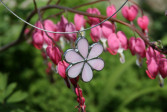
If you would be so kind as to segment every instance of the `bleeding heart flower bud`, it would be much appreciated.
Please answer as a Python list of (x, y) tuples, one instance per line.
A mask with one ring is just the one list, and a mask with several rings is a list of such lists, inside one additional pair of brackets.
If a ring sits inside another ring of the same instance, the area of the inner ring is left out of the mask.
[[(100, 15), (101, 14), (99, 10), (96, 8), (89, 8), (88, 7), (87, 12), (91, 14), (95, 14)], [(96, 24), (100, 22), (99, 18), (92, 17), (88, 17), (90, 25), (91, 24)]]
[(86, 22), (86, 20), (85, 20), (83, 15), (75, 14), (74, 18), (74, 22), (76, 27), (76, 30), (79, 30), (77, 31), (81, 30), (81, 27), (84, 27)]
[[(106, 12), (106, 13), (108, 17), (112, 16), (116, 11), (115, 5), (111, 5), (107, 7)], [(116, 18), (116, 14), (112, 17), (115, 18)]]
[(137, 38), (131, 37), (129, 40), (129, 47), (132, 54), (133, 55), (137, 54), (141, 56), (143, 59), (145, 56), (145, 49), (146, 47), (144, 42), (141, 38)]
[(57, 49), (59, 48), (54, 46), (52, 47), (51, 45), (47, 47), (46, 50), (47, 54), (49, 57), (53, 62), (53, 63), (57, 65), (60, 60), (61, 62), (62, 57), (61, 59), (61, 53), (59, 49)]
[(108, 21), (107, 21), (103, 23), (102, 26), (102, 30), (103, 36), (107, 39), (110, 35), (110, 34), (115, 32), (115, 25)]
[(139, 17), (137, 20), (137, 22), (140, 28), (144, 30), (146, 30), (148, 27), (149, 22), (149, 18), (146, 16), (142, 16), (144, 17)]
[(123, 52), (123, 51), (127, 49), (127, 45), (128, 41), (125, 35), (122, 31), (118, 31), (120, 32), (117, 32), (117, 34), (113, 33), (108, 37), (108, 47), (109, 45), (108, 51), (113, 55), (117, 54), (117, 51), (120, 55), (120, 62), (123, 63), (125, 62), (125, 58)]
[(167, 77), (167, 59), (160, 59), (159, 64), (159, 71), (160, 73), (163, 78)]
[(61, 20), (58, 24), (59, 27), (61, 32), (65, 32), (66, 25), (68, 22), (68, 21), (62, 14), (61, 19)]
[[(102, 36), (102, 30), (100, 26), (96, 26), (96, 27), (91, 29), (91, 31), (90, 35), (93, 42), (98, 42)], [(95, 25), (90, 26), (93, 27)]]
[(33, 36), (32, 41), (34, 42), (32, 42), (35, 47), (35, 48), (40, 49), (42, 48), (44, 41), (42, 34), (39, 32), (37, 32), (33, 34)]
[(66, 78), (67, 77), (66, 74), (66, 68), (70, 65), (67, 63), (63, 60), (64, 61), (59, 61), (57, 68), (58, 73), (62, 78)]
[(135, 5), (131, 5), (130, 7), (126, 6), (125, 5), (122, 9), (122, 13), (125, 18), (130, 21), (133, 21), (136, 17), (138, 13), (138, 7)]
[(157, 77), (158, 71), (158, 66), (156, 60), (153, 58), (151, 58), (151, 59), (147, 61), (147, 66), (148, 70), (146, 70), (146, 72), (149, 78), (151, 79), (155, 79), (156, 75)]
[[(75, 25), (72, 23), (68, 23), (67, 25), (66, 23), (65, 32), (71, 32), (76, 31)], [(75, 41), (77, 37), (77, 34), (76, 33), (72, 33), (70, 34), (65, 34), (65, 36), (68, 40), (72, 40)]]

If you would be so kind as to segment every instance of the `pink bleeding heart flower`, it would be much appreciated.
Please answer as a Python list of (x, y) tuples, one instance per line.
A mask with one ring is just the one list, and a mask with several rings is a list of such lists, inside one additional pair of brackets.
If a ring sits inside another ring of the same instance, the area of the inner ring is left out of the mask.
[[(100, 26), (97, 26), (93, 28), (92, 27), (90, 35), (93, 42), (98, 42), (102, 36), (102, 30)], [(90, 26), (93, 27), (95, 25)]]
[(164, 78), (166, 77), (166, 62), (167, 62), (165, 58), (167, 56), (160, 54), (160, 53), (159, 51), (152, 49), (154, 48), (148, 47), (146, 52), (146, 56), (147, 62), (146, 60), (148, 70), (147, 68), (146, 72), (147, 74), (150, 79), (155, 79), (158, 74), (160, 86), (162, 87), (164, 82), (163, 79)]
[(112, 15), (116, 12), (116, 10), (115, 5), (111, 5), (107, 7), (106, 12), (106, 13), (109, 18), (111, 16), (114, 18), (116, 18), (117, 15), (115, 14), (113, 17)]
[(164, 59), (160, 59), (159, 64), (159, 71), (162, 77), (163, 78), (167, 77), (167, 59), (163, 58)]
[(115, 32), (115, 25), (112, 23), (108, 21), (107, 21), (103, 23), (101, 28), (102, 30), (102, 37), (100, 39), (103, 44), (104, 49), (106, 50), (107, 49), (107, 45), (106, 44), (107, 40), (110, 35), (110, 34)]
[[(66, 23), (65, 32), (71, 32), (76, 31), (75, 25), (72, 23), (68, 23), (67, 25)], [(71, 33), (69, 34), (65, 34), (65, 37), (69, 40), (75, 41), (77, 37), (77, 34), (75, 33)]]
[(67, 77), (66, 74), (66, 68), (70, 65), (67, 63), (63, 60), (64, 61), (59, 61), (58, 66), (57, 64), (57, 69), (58, 73), (62, 78), (66, 78)]
[[(57, 30), (55, 31), (60, 32), (65, 32), (66, 24), (68, 24), (68, 21), (64, 16), (63, 14), (61, 17), (61, 20), (56, 24)], [(59, 38), (64, 38), (64, 34), (55, 34), (56, 41), (57, 40), (61, 39)]]
[[(101, 14), (99, 10), (96, 8), (89, 8), (88, 7), (87, 12), (91, 14), (95, 14), (100, 15)], [(91, 24), (96, 24), (100, 22), (100, 19), (98, 18), (92, 17), (88, 17), (89, 21), (90, 24), (93, 25)]]
[(46, 48), (46, 52), (49, 57), (52, 61), (53, 63), (57, 65), (60, 60), (61, 62), (62, 57), (61, 59), (61, 53), (59, 49), (57, 49), (59, 48), (51, 45), (50, 45)]
[(156, 75), (157, 77), (158, 71), (158, 65), (155, 59), (156, 58), (151, 58), (151, 59), (147, 61), (147, 66), (148, 70), (146, 70), (146, 72), (149, 78), (151, 79), (155, 79)]
[(140, 38), (131, 37), (129, 40), (129, 48), (132, 54), (132, 55), (136, 55), (137, 57), (136, 64), (141, 67), (142, 65), (142, 58), (144, 58), (146, 54), (146, 50), (145, 52), (146, 47), (144, 41)]
[[(46, 35), (46, 32), (43, 31), (43, 35), (45, 43), (48, 45), (52, 45), (53, 44), (52, 40), (47, 36), (49, 35), (50, 37), (54, 39), (55, 38), (55, 34), (53, 33), (49, 33), (48, 31)], [(56, 25), (50, 20), (45, 20), (44, 22), (44, 26), (46, 30), (52, 31), (56, 31)], [(47, 34), (48, 34), (48, 35), (47, 35)]]
[(127, 20), (132, 21), (135, 19), (138, 13), (138, 7), (135, 5), (131, 5), (130, 7), (126, 6), (125, 5), (122, 9), (122, 14)]
[(149, 19), (147, 16), (142, 16), (144, 17), (138, 17), (137, 22), (139, 26), (142, 30), (147, 30), (148, 29)]
[(32, 42), (35, 48), (40, 49), (42, 48), (44, 41), (42, 34), (39, 32), (35, 32), (37, 33), (34, 33), (32, 38)]
[(84, 38), (82, 37), (81, 36), (77, 42), (77, 46), (76, 49), (70, 49), (66, 51), (64, 55), (66, 62), (70, 64), (68, 68), (66, 69), (67, 73), (67, 75), (71, 78), (75, 78), (79, 76), (79, 74), (82, 74), (82, 80), (85, 82), (89, 82), (93, 77), (93, 73), (92, 69), (96, 70), (98, 71), (103, 69), (104, 65), (104, 63), (102, 59), (98, 58), (98, 57), (103, 51), (103, 47), (102, 45), (98, 43), (94, 43), (93, 45), (89, 47), (88, 41)]
[(120, 62), (123, 63), (125, 62), (125, 58), (123, 52), (123, 51), (127, 49), (127, 46), (128, 42), (127, 38), (123, 32), (122, 31), (118, 31), (116, 35), (115, 33), (110, 34), (110, 36), (108, 38), (108, 46), (109, 46), (108, 50), (112, 55), (116, 55), (118, 52), (120, 55)]
[(82, 29), (81, 28), (85, 26), (86, 20), (85, 20), (83, 15), (75, 14), (74, 18), (74, 22), (76, 27), (76, 31), (77, 29), (78, 31)]
[(115, 25), (112, 23), (108, 21), (107, 21), (103, 23), (102, 26), (102, 32), (103, 36), (107, 39), (110, 35), (110, 34), (115, 32)]

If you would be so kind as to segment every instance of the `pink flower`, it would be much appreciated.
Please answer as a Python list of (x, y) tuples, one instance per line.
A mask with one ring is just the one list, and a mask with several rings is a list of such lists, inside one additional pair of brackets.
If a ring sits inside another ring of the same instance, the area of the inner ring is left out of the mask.
[(61, 77), (65, 79), (66, 77), (67, 79), (66, 72), (66, 68), (70, 65), (67, 63), (63, 60), (64, 61), (59, 61), (58, 66), (57, 64), (57, 69), (58, 73)]
[(122, 31), (118, 31), (117, 34), (113, 33), (108, 37), (108, 47), (109, 45), (108, 51), (112, 54), (114, 55), (118, 53), (120, 54), (120, 60), (122, 64), (123, 62), (124, 64), (125, 60), (124, 56), (123, 51), (127, 49), (127, 45), (128, 41), (125, 35)]
[(163, 73), (167, 72), (164, 70), (166, 70), (165, 66), (166, 64), (165, 55), (160, 54), (159, 52), (155, 50), (151, 47), (148, 47), (146, 52), (146, 56), (147, 62), (146, 60), (148, 70), (146, 70), (146, 72), (149, 77), (149, 78), (154, 79), (155, 79), (159, 72), (163, 74), (159, 75), (159, 77), (162, 76), (163, 78), (167, 76)]
[[(99, 10), (96, 8), (89, 8), (88, 7), (87, 12), (91, 14), (95, 14), (100, 15), (101, 14)], [(92, 17), (88, 17), (90, 24), (96, 24), (100, 22), (99, 18)]]
[(57, 65), (60, 60), (61, 62), (61, 58), (62, 59), (60, 50), (58, 49), (59, 48), (51, 45), (49, 45), (46, 49), (47, 54), (52, 61), (53, 63)]
[(142, 16), (144, 17), (138, 17), (137, 22), (139, 26), (142, 30), (144, 30), (148, 29), (149, 19), (147, 16)]
[(131, 37), (129, 41), (129, 48), (133, 56), (134, 55), (136, 54), (137, 56), (136, 64), (139, 66), (143, 65), (142, 64), (142, 58), (146, 57), (145, 56), (145, 49), (146, 47), (144, 42), (141, 38), (137, 38)]
[(108, 21), (107, 21), (103, 23), (102, 26), (102, 32), (103, 36), (107, 39), (110, 35), (110, 34), (115, 32), (115, 25)]
[[(91, 29), (91, 31), (90, 35), (93, 42), (98, 42), (102, 36), (102, 30), (100, 26), (98, 26), (96, 27)], [(91, 27), (94, 26), (93, 24)]]
[(160, 58), (159, 65), (159, 71), (161, 75), (163, 78), (167, 77), (167, 59), (163, 59), (165, 58), (161, 59)]
[(81, 30), (81, 27), (84, 27), (86, 22), (86, 20), (85, 20), (83, 15), (75, 14), (74, 19), (75, 27), (76, 25), (76, 30)]
[(35, 32), (37, 33), (34, 33), (32, 38), (32, 42), (35, 48), (40, 49), (42, 48), (44, 41), (42, 34), (39, 32)]
[(136, 17), (138, 13), (138, 7), (134, 5), (129, 6), (131, 7), (125, 6), (122, 8), (122, 13), (125, 18), (130, 21), (133, 21)]
[(146, 52), (145, 49), (146, 47), (144, 41), (140, 38), (131, 37), (129, 41), (129, 48), (132, 54), (132, 55), (136, 55), (137, 57), (136, 64), (141, 67), (142, 65), (142, 58), (144, 58), (146, 53), (144, 52)]
[[(56, 31), (59, 32), (65, 32), (66, 24), (68, 24), (68, 21), (62, 14), (61, 19), (56, 25), (57, 29)], [(64, 37), (64, 34), (55, 34), (55, 39), (58, 40), (62, 37)]]
[[(71, 32), (76, 31), (75, 25), (72, 23), (68, 23), (67, 25), (66, 23), (65, 32)], [(72, 40), (75, 41), (77, 37), (77, 34), (75, 33), (71, 33), (69, 34), (65, 34), (65, 36), (68, 40)]]
[(158, 71), (158, 65), (155, 59), (156, 58), (151, 58), (151, 59), (147, 61), (147, 66), (148, 70), (146, 70), (146, 72), (149, 78), (154, 79), (155, 79), (156, 75), (157, 77)]
[[(116, 11), (115, 5), (111, 5), (107, 7), (106, 12), (106, 13), (108, 17), (112, 16)], [(116, 18), (116, 14), (112, 17), (115, 18)]]

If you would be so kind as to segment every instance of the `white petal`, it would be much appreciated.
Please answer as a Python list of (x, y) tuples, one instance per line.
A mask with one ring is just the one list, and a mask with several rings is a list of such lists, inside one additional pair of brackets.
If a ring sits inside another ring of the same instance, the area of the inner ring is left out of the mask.
[(120, 54), (119, 52), (120, 56), (120, 61), (122, 64), (125, 63), (125, 57), (122, 51)]
[(93, 59), (88, 61), (88, 62), (92, 68), (98, 71), (102, 70), (104, 67), (104, 61), (103, 60), (99, 58), (100, 59)]
[(78, 53), (77, 54), (75, 50), (71, 49), (67, 51), (66, 50), (65, 56), (65, 60), (70, 63), (74, 63), (78, 62), (83, 61), (83, 59)]
[(91, 67), (86, 63), (85, 63), (82, 73), (82, 77), (83, 81), (88, 82), (93, 78), (93, 73)]
[(88, 46), (89, 48), (88, 41), (84, 38), (82, 38), (78, 41), (77, 46), (79, 51), (81, 55), (85, 58), (87, 58), (88, 52)]
[(69, 78), (70, 77), (71, 78), (75, 78), (80, 74), (84, 64), (84, 62), (82, 62), (77, 64), (70, 66), (72, 67), (67, 68)]
[(103, 46), (101, 44), (97, 43), (94, 44), (90, 47), (92, 47), (89, 54), (88, 59), (88, 60), (99, 56), (103, 51)]

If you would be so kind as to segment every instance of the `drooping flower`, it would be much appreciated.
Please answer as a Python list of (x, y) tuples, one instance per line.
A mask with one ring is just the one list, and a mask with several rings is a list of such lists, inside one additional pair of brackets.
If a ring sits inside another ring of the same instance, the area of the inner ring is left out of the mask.
[(115, 32), (115, 27), (114, 23), (112, 23), (108, 21), (107, 21), (103, 23), (101, 28), (102, 32), (102, 34), (100, 38), (100, 39), (103, 44), (104, 49), (106, 50), (107, 48), (107, 43), (106, 45), (107, 40), (110, 35), (110, 34)]
[(160, 86), (163, 86), (163, 81), (164, 83), (163, 78), (167, 77), (166, 76), (166, 70), (167, 70), (166, 66), (166, 62), (167, 62), (165, 58), (166, 56), (162, 54), (156, 50), (155, 51), (152, 47), (148, 47), (146, 53), (146, 60), (147, 58), (146, 64), (147, 62), (147, 68), (146, 72), (149, 78), (151, 79), (155, 79), (158, 74)]
[(77, 31), (78, 29), (78, 31), (82, 29), (81, 28), (85, 26), (86, 20), (85, 20), (83, 15), (75, 14), (74, 19), (75, 26)]
[(137, 22), (139, 26), (142, 30), (147, 30), (148, 29), (149, 19), (147, 16), (142, 16), (144, 17), (138, 17)]
[(125, 5), (122, 9), (122, 15), (129, 21), (133, 21), (136, 17), (138, 13), (138, 7), (135, 5), (131, 5), (130, 7), (126, 6)]
[(102, 70), (104, 66), (104, 63), (102, 59), (98, 58), (99, 55), (103, 52), (103, 48), (101, 44), (97, 43), (96, 43), (89, 47), (88, 42), (85, 38), (81, 37), (80, 37), (77, 42), (77, 46), (76, 49), (70, 49), (66, 51), (64, 55), (66, 62), (70, 64), (68, 68), (66, 69), (67, 73), (70, 78), (74, 78), (78, 77), (79, 74), (82, 74), (82, 80), (86, 82), (88, 82), (93, 78), (93, 74), (92, 69), (97, 70)]
[[(100, 26), (98, 26), (96, 27), (91, 29), (91, 31), (90, 35), (93, 42), (98, 42), (102, 36), (102, 30)], [(90, 26), (93, 27), (95, 25)]]
[(125, 35), (122, 31), (118, 31), (116, 35), (115, 33), (110, 34), (110, 36), (108, 38), (108, 46), (109, 46), (108, 50), (112, 55), (116, 55), (118, 52), (120, 55), (120, 62), (123, 63), (125, 62), (125, 58), (123, 52), (123, 51), (127, 49), (128, 40), (127, 39)]
[(61, 58), (61, 53), (58, 47), (57, 47), (50, 45), (51, 46), (47, 46), (46, 51), (47, 54), (54, 64), (57, 65), (60, 60), (61, 62), (62, 56)]
[[(65, 28), (65, 32), (71, 32), (76, 31), (75, 25), (73, 23), (70, 23), (66, 24)], [(77, 34), (75, 33), (68, 33), (70, 34), (65, 34), (65, 37), (69, 40), (75, 41), (77, 37)]]
[(136, 63), (138, 66), (142, 66), (142, 58), (144, 58), (146, 53), (145, 48), (146, 50), (146, 47), (144, 41), (140, 38), (131, 37), (129, 40), (129, 48), (132, 54), (132, 55), (136, 55), (137, 57)]
[[(107, 16), (109, 17), (113, 15), (116, 11), (115, 5), (111, 5), (107, 7), (106, 12)], [(115, 18), (116, 18), (117, 15), (116, 14), (112, 17)]]
[(40, 49), (42, 48), (44, 41), (42, 34), (39, 32), (35, 32), (37, 33), (34, 33), (32, 38), (32, 42), (35, 48)]
[[(101, 14), (99, 10), (96, 8), (89, 8), (88, 7), (87, 12), (91, 14), (95, 14), (100, 15)], [(93, 25), (91, 24), (96, 24), (100, 22), (100, 19), (98, 18), (92, 17), (88, 17), (89, 21), (90, 24)]]

